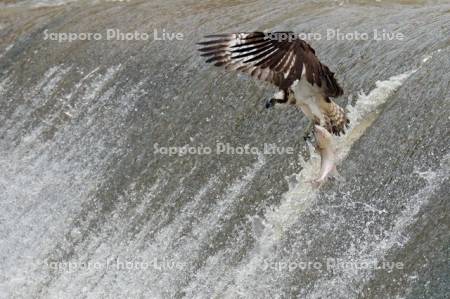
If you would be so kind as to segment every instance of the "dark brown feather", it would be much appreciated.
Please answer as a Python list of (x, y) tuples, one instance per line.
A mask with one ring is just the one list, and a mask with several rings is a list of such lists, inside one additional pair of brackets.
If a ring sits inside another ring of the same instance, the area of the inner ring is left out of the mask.
[[(234, 69), (274, 84), (283, 90), (287, 90), (292, 84), (296, 80), (300, 79), (302, 74), (303, 66), (306, 66), (306, 78), (311, 85), (316, 85), (320, 87), (323, 95), (327, 97), (336, 97), (342, 95), (343, 91), (335, 79), (333, 74), (329, 68), (321, 63), (316, 56), (314, 50), (309, 44), (297, 37), (291, 32), (276, 32), (272, 33), (254, 32), (249, 33), (218, 34), (205, 36), (209, 40), (198, 43), (200, 45), (205, 47), (200, 48), (201, 56), (209, 57), (206, 62), (213, 62), (217, 66), (224, 66), (228, 69)], [(271, 39), (270, 37), (282, 36), (280, 35), (289, 36), (289, 39)]]

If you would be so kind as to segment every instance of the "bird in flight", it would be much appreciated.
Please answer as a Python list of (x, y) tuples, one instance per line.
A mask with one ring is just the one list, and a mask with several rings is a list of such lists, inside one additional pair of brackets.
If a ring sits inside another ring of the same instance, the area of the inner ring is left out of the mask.
[(280, 89), (273, 97), (266, 102), (266, 108), (272, 107), (276, 104), (285, 104), (299, 107), (310, 120), (310, 124), (305, 132), (306, 136), (309, 136), (310, 131), (315, 125), (323, 127), (329, 132), (335, 135), (345, 134), (345, 128), (349, 126), (349, 121), (344, 110), (330, 98), (342, 96), (343, 91), (334, 77), (334, 73), (325, 65), (320, 62), (311, 46), (292, 32), (248, 32), (246, 33), (218, 34), (205, 36), (205, 40), (197, 44), (202, 46), (199, 50), (202, 56), (207, 57), (206, 63), (212, 63), (216, 66), (222, 66), (229, 70), (239, 71), (260, 80), (274, 84)]

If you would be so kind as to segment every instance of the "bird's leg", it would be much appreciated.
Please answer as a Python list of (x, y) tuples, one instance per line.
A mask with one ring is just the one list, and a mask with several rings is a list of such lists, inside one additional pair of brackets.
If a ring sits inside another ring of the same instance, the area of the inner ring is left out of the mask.
[(306, 141), (311, 139), (311, 133), (314, 126), (314, 122), (313, 120), (309, 120), (309, 122), (307, 126), (304, 131), (304, 134), (303, 139)]
[(265, 104), (266, 109), (268, 109), (272, 107), (277, 103), (286, 103), (288, 100), (288, 93), (283, 90), (280, 91), (274, 94), (274, 96), (270, 99), (267, 100)]

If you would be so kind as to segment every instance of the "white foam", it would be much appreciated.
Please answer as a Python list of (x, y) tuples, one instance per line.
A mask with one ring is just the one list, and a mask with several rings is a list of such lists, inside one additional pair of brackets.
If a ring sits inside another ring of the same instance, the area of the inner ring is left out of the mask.
[[(61, 124), (50, 142), (40, 137), (42, 127), (51, 123), (58, 113), (48, 114), (45, 122), (34, 125), (15, 146), (11, 147), (7, 141), (0, 143), (0, 210), (6, 211), (0, 218), (0, 236), (2, 240), (0, 248), (0, 264), (2, 271), (0, 282), (1, 297), (29, 297), (39, 289), (42, 282), (48, 278), (47, 254), (55, 248), (57, 242), (66, 242), (65, 233), (71, 230), (74, 215), (78, 215), (80, 207), (86, 202), (90, 200), (91, 192), (98, 187), (98, 179), (103, 176), (103, 167), (111, 156), (115, 154), (110, 137), (126, 116), (128, 110), (124, 110), (122, 105), (129, 105), (134, 95), (131, 91), (122, 97), (112, 98), (110, 91), (114, 86), (106, 90), (107, 83), (111, 83), (120, 66), (111, 66), (103, 76), (85, 78), (84, 87), (77, 91), (77, 98), (80, 102), (87, 101), (91, 104), (86, 105), (82, 121), (74, 123)], [(33, 109), (51, 98), (67, 74), (73, 68), (60, 65), (49, 68), (36, 85), (25, 90), (25, 101), (17, 106), (15, 114), (7, 120), (11, 123), (10, 136), (22, 135), (21, 126)], [(97, 115), (94, 110), (109, 102), (115, 102), (101, 122), (87, 123)], [(13, 88), (8, 79), (3, 79), (1, 91)], [(70, 233), (73, 238), (79, 238), (80, 231), (75, 230)], [(55, 293), (61, 292), (64, 288), (54, 289)]]
[[(64, 272), (53, 280), (48, 296), (57, 298), (59, 290), (64, 290), (70, 294), (79, 292), (91, 295), (104, 292), (125, 294), (132, 296), (133, 289), (138, 293), (145, 289), (146, 296), (154, 298), (161, 298), (168, 297), (175, 290), (170, 286), (183, 284), (192, 272), (199, 250), (209, 242), (208, 238), (220, 227), (220, 218), (226, 216), (227, 211), (236, 207), (239, 202), (238, 198), (247, 188), (265, 163), (265, 155), (259, 154), (255, 162), (224, 191), (223, 196), (214, 203), (211, 198), (206, 197), (209, 191), (217, 185), (219, 177), (213, 176), (203, 185), (190, 202), (177, 211), (176, 217), (172, 219), (170, 215), (165, 213), (168, 209), (162, 209), (148, 218), (133, 238), (128, 237), (130, 227), (136, 227), (135, 218), (148, 211), (148, 206), (152, 204), (158, 192), (166, 183), (165, 179), (160, 179), (147, 191), (148, 195), (136, 206), (135, 211), (131, 212), (132, 218), (127, 218), (120, 215), (121, 207), (126, 208), (136, 195), (132, 192), (125, 194), (123, 198), (116, 200), (124, 204), (117, 204), (116, 212), (111, 216), (111, 220), (104, 224), (97, 236), (91, 235), (81, 246), (88, 244), (88, 248), (72, 248), (79, 254), (70, 261), (75, 263), (90, 262), (103, 264), (106, 259), (113, 259), (143, 261), (150, 263), (156, 259), (160, 262), (164, 260), (169, 261), (174, 264), (181, 264), (182, 268), (166, 269), (161, 270), (155, 269), (151, 266), (147, 269), (138, 269), (131, 272), (110, 269), (103, 279), (104, 270), (81, 269), (72, 273)], [(212, 257), (201, 270), (202, 273), (221, 273), (219, 267), (226, 267), (226, 263), (219, 265), (213, 261), (220, 256), (220, 252), (216, 257)], [(165, 199), (165, 205), (175, 202), (184, 191), (182, 181), (176, 189)], [(192, 284), (187, 286), (186, 292), (197, 289), (203, 278), (199, 276)], [(192, 232), (187, 235), (183, 234), (183, 229), (191, 224)], [(202, 214), (198, 212), (204, 207), (212, 208), (210, 212)], [(222, 274), (218, 274), (213, 276), (217, 280), (222, 278)], [(172, 250), (176, 243), (176, 250)]]
[[(40, 114), (34, 112), (37, 110), (42, 109), (45, 103), (50, 100), (60, 82), (64, 79), (67, 74), (72, 68), (71, 66), (65, 66), (61, 64), (49, 68), (40, 79), (37, 84), (29, 88), (24, 88), (23, 99), (23, 103), (17, 106), (14, 111), (5, 122), (5, 128), (11, 128), (11, 130), (7, 131), (6, 137), (11, 136), (12, 139), (24, 133), (17, 134), (16, 130), (21, 127), (31, 119), (39, 118)], [(2, 95), (14, 87), (12, 79), (6, 78), (0, 85), (0, 95)], [(36, 126), (33, 131), (28, 133), (28, 135), (23, 136), (24, 140), (32, 141), (31, 138), (37, 137), (42, 127)], [(40, 118), (43, 125), (47, 126), (51, 125), (48, 120)], [(4, 142), (8, 143), (7, 137)], [(33, 117), (31, 115), (35, 113)]]
[(194, 230), (194, 234), (202, 239), (205, 237), (205, 226), (215, 227), (218, 223), (219, 217), (224, 214), (226, 210), (230, 208), (234, 203), (235, 205), (235, 200), (239, 197), (248, 185), (254, 178), (259, 171), (266, 162), (265, 157), (262, 153), (257, 154), (257, 159), (252, 166), (248, 168), (246, 174), (241, 178), (237, 178), (225, 192), (225, 197), (219, 200), (215, 209), (214, 208), (214, 212), (208, 215), (207, 219), (203, 220), (204, 226), (197, 226), (197, 230)]

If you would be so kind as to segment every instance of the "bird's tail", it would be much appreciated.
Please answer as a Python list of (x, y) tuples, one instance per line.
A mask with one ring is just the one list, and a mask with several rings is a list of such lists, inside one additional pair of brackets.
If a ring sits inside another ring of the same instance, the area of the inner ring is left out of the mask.
[(350, 122), (346, 115), (346, 113), (343, 108), (342, 108), (332, 100), (328, 99), (329, 101), (324, 109), (325, 127), (328, 131), (336, 135), (345, 134), (345, 129), (348, 128)]

